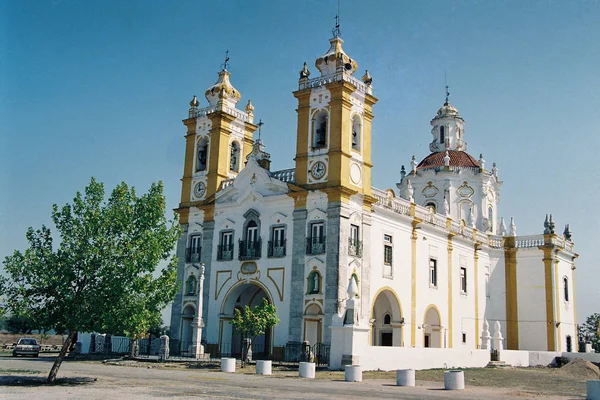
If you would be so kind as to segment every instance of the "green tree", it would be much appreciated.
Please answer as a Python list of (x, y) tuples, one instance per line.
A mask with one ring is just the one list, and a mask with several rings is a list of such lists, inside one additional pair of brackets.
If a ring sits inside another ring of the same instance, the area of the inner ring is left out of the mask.
[(32, 319), (24, 315), (18, 315), (14, 314), (7, 318), (6, 323), (5, 321), (7, 332), (18, 334), (30, 334), (33, 330), (38, 328), (35, 323)]
[(587, 318), (586, 322), (579, 326), (579, 341), (587, 343), (591, 343), (593, 348), (594, 348), (595, 352), (600, 352), (600, 313), (594, 313)]
[[(168, 221), (165, 217), (166, 204), (161, 183), (153, 183), (146, 194), (137, 197), (134, 189), (121, 182), (105, 201), (104, 185), (92, 178), (84, 193), (77, 193), (72, 203), (60, 207), (53, 205), (52, 219), (60, 236), (59, 244), (54, 245), (50, 229), (44, 226), (37, 230), (29, 228), (26, 234), (29, 246), (24, 252), (16, 251), (4, 260), (6, 276), (0, 278), (0, 293), (4, 294), (5, 308), (13, 313), (31, 318), (42, 328), (68, 332), (68, 336), (48, 376), (48, 382), (53, 382), (66, 353), (77, 332), (124, 332), (134, 337), (146, 332), (160, 317), (160, 311), (173, 296), (176, 290), (176, 258), (172, 252), (180, 233), (175, 220)], [(159, 275), (154, 275), (159, 263), (165, 261)]]
[(234, 318), (230, 321), (235, 331), (239, 332), (244, 339), (249, 339), (249, 341), (244, 340), (244, 344), (242, 347), (242, 368), (247, 361), (248, 350), (251, 348), (252, 343), (256, 337), (265, 333), (269, 328), (273, 327), (279, 323), (279, 319), (277, 315), (277, 309), (266, 300), (264, 297), (262, 303), (252, 309), (246, 305), (242, 312), (238, 309), (234, 309)]

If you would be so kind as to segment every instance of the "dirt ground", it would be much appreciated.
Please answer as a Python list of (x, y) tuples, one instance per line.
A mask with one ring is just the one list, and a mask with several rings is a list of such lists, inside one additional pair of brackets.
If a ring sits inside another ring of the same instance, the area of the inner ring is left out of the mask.
[(586, 391), (585, 384), (595, 370), (584, 363), (573, 363), (560, 369), (542, 368), (488, 368), (464, 370), (466, 391), (443, 391), (443, 370), (416, 371), (417, 387), (411, 388), (395, 387), (395, 372), (364, 372), (362, 383), (345, 383), (342, 371), (318, 371), (316, 380), (309, 381), (298, 378), (297, 367), (274, 367), (273, 376), (269, 377), (255, 375), (255, 367), (251, 364), (242, 369), (238, 366), (235, 374), (220, 373), (218, 363), (157, 363), (122, 361), (117, 360), (105, 363), (94, 361), (66, 361), (59, 372), (60, 381), (58, 385), (48, 386), (43, 382), (54, 360), (50, 357), (43, 357), (39, 359), (0, 357), (0, 399), (11, 399), (32, 397), (38, 400), (61, 398), (134, 398), (196, 397), (217, 398), (299, 398), (315, 399), (350, 398), (396, 398), (417, 399), (440, 398), (499, 399), (515, 398), (524, 399), (564, 399), (585, 398)]

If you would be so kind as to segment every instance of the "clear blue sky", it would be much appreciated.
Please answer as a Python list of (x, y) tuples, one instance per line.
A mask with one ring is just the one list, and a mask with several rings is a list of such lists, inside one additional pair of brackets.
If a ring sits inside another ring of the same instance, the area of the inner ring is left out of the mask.
[[(275, 169), (293, 168), (296, 120), (294, 92), (304, 60), (315, 75), (314, 60), (327, 51), (337, 0), (289, 1), (54, 1), (0, 1), (0, 193), (0, 258), (26, 246), (24, 235), (27, 227), (49, 224), (52, 203), (65, 204), (95, 176), (110, 189), (122, 180), (144, 192), (152, 181), (163, 180), (169, 208), (175, 208), (179, 200), (184, 150), (182, 119), (187, 116), (188, 102), (195, 93), (206, 104), (202, 93), (214, 82), (226, 49), (230, 49), (232, 82), (242, 94), (241, 106), (252, 98), (256, 117), (265, 120), (263, 135)], [(374, 91), (380, 102), (376, 105), (373, 136), (374, 186), (381, 188), (395, 187), (401, 164), (407, 165), (413, 153), (420, 159), (427, 155), (431, 139), (429, 122), (444, 100), (444, 69), (447, 73), (452, 101), (465, 119), (468, 151), (476, 157), (482, 152), (489, 165), (496, 161), (502, 181), (500, 215), (515, 218), (519, 235), (542, 233), (545, 213), (553, 213), (560, 233), (567, 222), (571, 224), (577, 251), (577, 309), (580, 320), (600, 309), (600, 269), (595, 259), (598, 243), (600, 180), (599, 158), (600, 94), (600, 4), (596, 1), (366, 1), (342, 0), (342, 35), (346, 52), (359, 62), (360, 76), (366, 67), (374, 79)]]

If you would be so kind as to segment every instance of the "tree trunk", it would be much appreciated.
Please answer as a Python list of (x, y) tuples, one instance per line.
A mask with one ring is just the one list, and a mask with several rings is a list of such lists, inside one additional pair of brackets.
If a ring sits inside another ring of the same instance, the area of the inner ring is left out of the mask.
[(76, 330), (70, 330), (67, 339), (63, 345), (58, 357), (56, 358), (51, 370), (47, 379), (47, 383), (54, 383), (55, 379), (56, 379), (57, 373), (62, 363), (67, 351), (76, 335)]

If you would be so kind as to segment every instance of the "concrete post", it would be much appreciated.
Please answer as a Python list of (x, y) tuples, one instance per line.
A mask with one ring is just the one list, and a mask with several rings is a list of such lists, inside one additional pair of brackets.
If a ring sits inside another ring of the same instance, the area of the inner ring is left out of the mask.
[(492, 336), (492, 348), (495, 350), (499, 351), (499, 352), (503, 350), (503, 339), (504, 339), (501, 332), (501, 326), (499, 321), (496, 321), (494, 327), (494, 332)]
[(204, 322), (202, 317), (203, 297), (203, 287), (205, 267), (202, 262), (199, 267), (199, 274), (197, 294), (197, 299), (196, 316), (192, 323), (192, 345), (194, 349), (195, 353), (195, 358), (198, 359), (204, 354), (204, 347), (201, 343), (202, 335), (202, 329), (204, 326)]
[(160, 342), (159, 359), (161, 362), (165, 362), (169, 357), (169, 338), (167, 335), (163, 335), (161, 336), (160, 337)]

